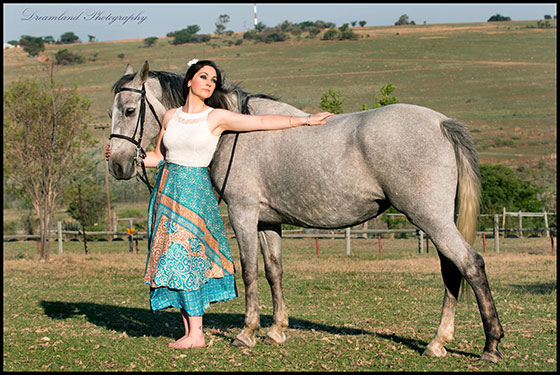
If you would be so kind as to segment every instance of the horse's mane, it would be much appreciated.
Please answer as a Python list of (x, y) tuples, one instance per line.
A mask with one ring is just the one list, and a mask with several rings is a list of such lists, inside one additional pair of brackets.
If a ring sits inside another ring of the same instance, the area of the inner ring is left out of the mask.
[[(162, 89), (162, 103), (165, 107), (170, 108), (178, 107), (184, 105), (186, 99), (184, 93), (183, 87), (184, 75), (176, 73), (164, 71), (150, 71), (148, 73), (149, 78), (157, 78)], [(235, 84), (229, 81), (224, 76), (222, 86), (224, 95), (226, 96), (229, 110), (244, 114), (250, 114), (248, 104), (249, 98), (263, 98), (277, 101), (278, 99), (265, 94), (251, 94), (245, 91)], [(115, 94), (126, 84), (132, 81), (136, 73), (123, 75), (113, 86), (111, 91)], [(232, 94), (237, 96), (237, 105), (235, 108), (231, 98)]]

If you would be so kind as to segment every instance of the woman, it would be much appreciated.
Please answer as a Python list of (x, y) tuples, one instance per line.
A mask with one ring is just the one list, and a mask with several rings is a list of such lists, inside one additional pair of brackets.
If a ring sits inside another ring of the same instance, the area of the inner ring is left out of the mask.
[[(173, 348), (192, 348), (205, 346), (203, 331), (203, 313), (211, 303), (229, 300), (237, 296), (233, 263), (223, 224), (207, 170), (221, 135), (224, 131), (276, 130), (303, 125), (323, 125), (332, 114), (327, 112), (302, 117), (270, 115), (258, 116), (237, 114), (226, 109), (221, 73), (215, 63), (209, 60), (199, 61), (195, 59), (190, 62), (184, 81), (186, 102), (184, 106), (167, 111), (164, 116), (161, 130), (154, 151), (147, 152), (144, 161), (145, 167), (157, 167), (156, 181), (150, 199), (148, 217), (149, 251), (145, 273), (144, 282), (150, 285), (150, 300), (152, 311), (173, 307), (180, 308), (186, 335), (168, 345)], [(107, 147), (106, 158), (111, 154)]]

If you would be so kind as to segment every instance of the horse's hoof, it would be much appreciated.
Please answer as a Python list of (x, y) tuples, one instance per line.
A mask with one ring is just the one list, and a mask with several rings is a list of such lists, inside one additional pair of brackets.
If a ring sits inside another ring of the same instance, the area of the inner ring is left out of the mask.
[(254, 338), (250, 338), (243, 336), (240, 333), (232, 343), (231, 345), (234, 347), (243, 348), (251, 348), (255, 346), (256, 344), (256, 339)]
[(285, 343), (285, 342), (287, 338), (284, 332), (272, 331), (272, 330), (267, 332), (265, 340), (269, 343), (272, 344), (276, 345)]
[(497, 363), (503, 360), (503, 356), (498, 349), (494, 351), (490, 352), (483, 352), (483, 353), (480, 359), (484, 361), (495, 363)]
[(436, 346), (431, 346), (429, 345), (425, 350), (422, 355), (424, 356), (431, 357), (445, 357), (447, 353), (446, 349), (443, 346), (439, 348), (434, 347)]

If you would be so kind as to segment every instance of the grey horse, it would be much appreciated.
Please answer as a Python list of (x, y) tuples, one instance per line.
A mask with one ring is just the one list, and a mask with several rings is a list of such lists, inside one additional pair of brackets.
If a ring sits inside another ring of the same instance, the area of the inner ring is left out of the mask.
[[(504, 334), (496, 310), (485, 272), (484, 259), (472, 249), (480, 200), (480, 180), (476, 150), (466, 127), (458, 121), (425, 107), (405, 104), (395, 104), (372, 110), (331, 116), (324, 126), (294, 128), (286, 130), (239, 133), (238, 140), (223, 198), (227, 204), (230, 221), (238, 241), (245, 290), (246, 308), (244, 327), (232, 345), (251, 347), (256, 343), (255, 335), (260, 328), (257, 289), (257, 264), (259, 241), (264, 260), (266, 277), (270, 285), (273, 302), (273, 323), (265, 338), (275, 343), (284, 343), (288, 317), (282, 291), (281, 223), (306, 227), (330, 229), (350, 227), (374, 218), (392, 205), (429, 236), (437, 247), (445, 289), (440, 323), (435, 336), (424, 351), (424, 355), (440, 357), (447, 355), (445, 346), (453, 340), (455, 313), (461, 280), (465, 279), (472, 288), (477, 299), (486, 338), (481, 359), (496, 362), (503, 358), (497, 346)], [(160, 131), (156, 116), (161, 120), (166, 110), (184, 105), (183, 75), (150, 70), (147, 62), (135, 75), (130, 65), (113, 87), (114, 98), (110, 113), (112, 120), (112, 133), (131, 136), (135, 128), (141, 97), (137, 92), (119, 90), (123, 88), (139, 89), (145, 84), (146, 97), (155, 111), (146, 111), (142, 148), (147, 148)], [(224, 87), (228, 88), (229, 109), (240, 113), (261, 114), (306, 115), (301, 110), (266, 96), (248, 94), (224, 78)], [(112, 138), (111, 143), (110, 172), (116, 179), (131, 179), (136, 172), (135, 145), (122, 138)], [(232, 153), (235, 133), (223, 134), (209, 168), (214, 188), (221, 190)]]

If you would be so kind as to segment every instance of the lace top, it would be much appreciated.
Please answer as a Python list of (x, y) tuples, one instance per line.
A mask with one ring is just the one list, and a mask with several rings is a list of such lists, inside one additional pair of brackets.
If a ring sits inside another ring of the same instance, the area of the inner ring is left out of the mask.
[(162, 141), (166, 149), (166, 160), (172, 163), (188, 166), (197, 167), (207, 167), (210, 163), (218, 143), (219, 137), (212, 134), (208, 127), (208, 114), (212, 111), (213, 107), (199, 113), (186, 113), (182, 111), (182, 107), (178, 107), (167, 126)]

